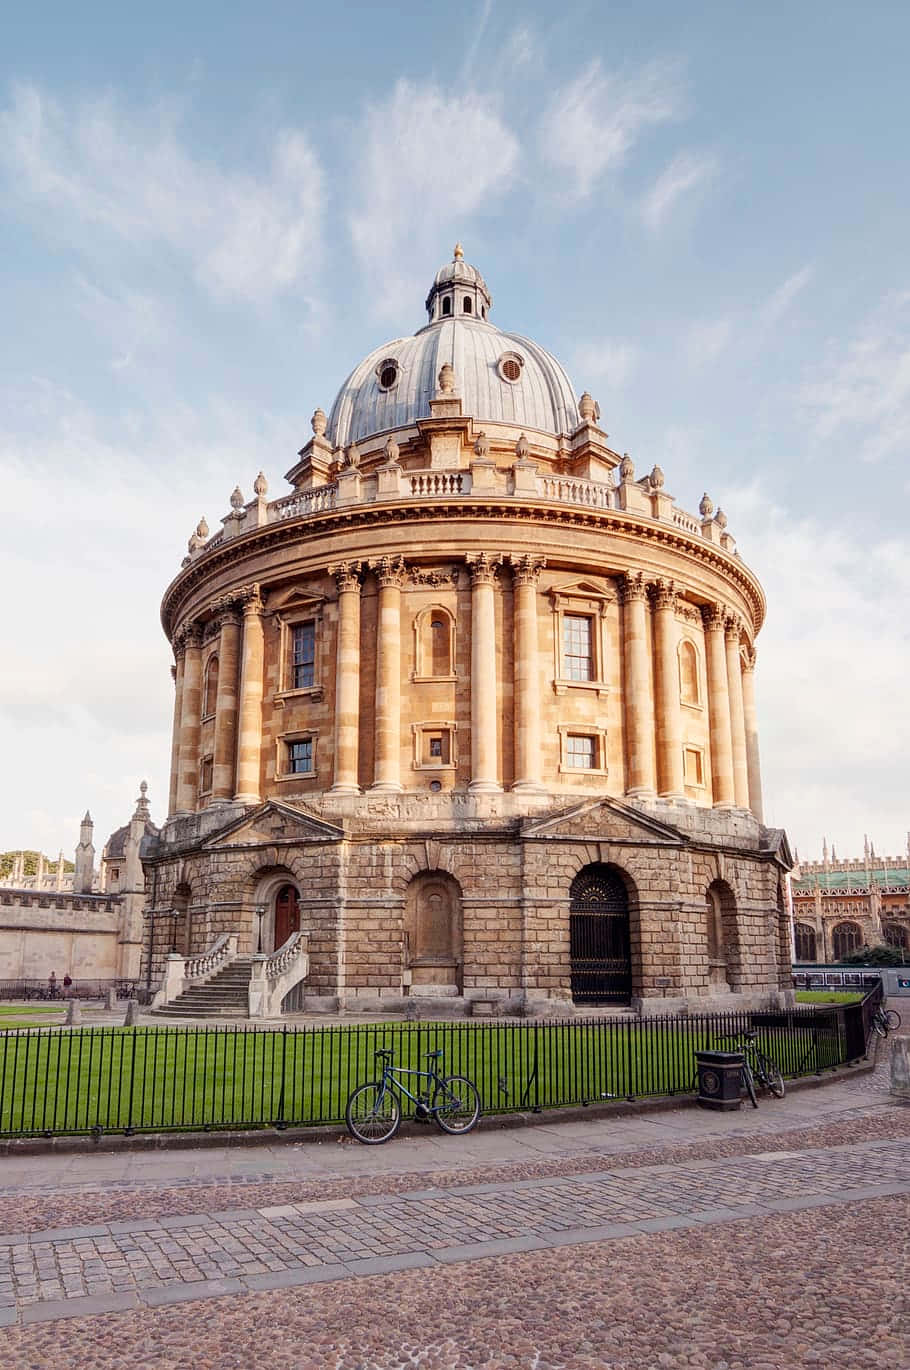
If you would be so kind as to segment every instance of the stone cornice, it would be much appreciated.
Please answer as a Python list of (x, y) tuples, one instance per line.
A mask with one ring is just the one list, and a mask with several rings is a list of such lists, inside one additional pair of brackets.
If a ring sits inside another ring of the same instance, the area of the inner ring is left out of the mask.
[(245, 533), (204, 553), (178, 574), (165, 591), (161, 611), (162, 626), (169, 639), (183, 604), (198, 586), (254, 551), (281, 548), (313, 536), (359, 528), (403, 527), (407, 523), (439, 523), (462, 520), (494, 522), (504, 542), (516, 525), (536, 524), (541, 527), (590, 528), (611, 536), (620, 545), (630, 542), (646, 547), (658, 545), (692, 559), (730, 581), (748, 603), (756, 634), (761, 628), (765, 614), (765, 598), (758, 580), (738, 557), (677, 527), (629, 513), (570, 505), (552, 505), (529, 501), (518, 504), (514, 497), (489, 500), (460, 496), (424, 502), (413, 501), (350, 506), (296, 519), (289, 519)]

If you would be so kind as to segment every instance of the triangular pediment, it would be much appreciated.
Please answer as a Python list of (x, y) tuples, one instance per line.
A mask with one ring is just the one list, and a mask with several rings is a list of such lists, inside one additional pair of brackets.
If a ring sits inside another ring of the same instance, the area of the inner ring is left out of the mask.
[(646, 843), (677, 846), (684, 845), (685, 839), (679, 830), (632, 806), (610, 797), (602, 797), (582, 802), (574, 807), (542, 819), (535, 819), (523, 825), (521, 835), (526, 838), (577, 838), (596, 841)]
[(208, 839), (202, 846), (206, 850), (286, 843), (338, 841), (345, 836), (343, 829), (293, 805), (272, 801), (268, 801), (256, 809), (231, 823)]
[(596, 583), (592, 580), (575, 578), (552, 586), (548, 592), (554, 600), (567, 599), (588, 599), (608, 601), (614, 598), (613, 587), (608, 584)]
[(269, 597), (267, 606), (270, 612), (277, 613), (287, 610), (294, 610), (305, 607), (319, 608), (326, 602), (326, 596), (315, 592), (309, 587), (300, 584), (296, 584), (286, 589)]

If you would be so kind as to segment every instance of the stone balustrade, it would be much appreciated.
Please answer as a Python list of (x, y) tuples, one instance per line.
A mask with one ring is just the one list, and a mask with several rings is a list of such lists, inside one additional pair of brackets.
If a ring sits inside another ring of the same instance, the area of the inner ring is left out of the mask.
[(288, 940), (271, 956), (254, 956), (249, 990), (249, 1018), (278, 1018), (281, 1014), (283, 1000), (292, 989), (309, 975), (308, 935), (299, 931), (292, 934)]
[(152, 1009), (172, 1003), (191, 984), (204, 984), (237, 957), (238, 936), (232, 932), (221, 935), (206, 952), (199, 956), (188, 958), (174, 952), (168, 955), (164, 980), (152, 1000)]

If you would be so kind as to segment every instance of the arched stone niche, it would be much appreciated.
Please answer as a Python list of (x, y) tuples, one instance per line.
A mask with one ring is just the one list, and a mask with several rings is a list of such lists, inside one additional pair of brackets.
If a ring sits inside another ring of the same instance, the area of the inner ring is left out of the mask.
[(461, 994), (463, 987), (463, 920), (461, 887), (453, 877), (440, 870), (421, 872), (411, 880), (406, 891), (404, 928), (405, 942), (405, 966), (411, 978), (412, 993), (428, 993)]

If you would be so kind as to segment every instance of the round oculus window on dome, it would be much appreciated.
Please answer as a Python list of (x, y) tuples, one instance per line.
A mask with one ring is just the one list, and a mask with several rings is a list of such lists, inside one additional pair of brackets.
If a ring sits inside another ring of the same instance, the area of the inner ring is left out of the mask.
[(524, 361), (522, 357), (516, 352), (507, 352), (500, 357), (497, 366), (498, 372), (501, 378), (511, 384), (515, 384), (520, 380)]
[(399, 378), (399, 370), (398, 363), (395, 359), (387, 358), (382, 361), (376, 369), (379, 387), (383, 391), (389, 390), (395, 386)]

